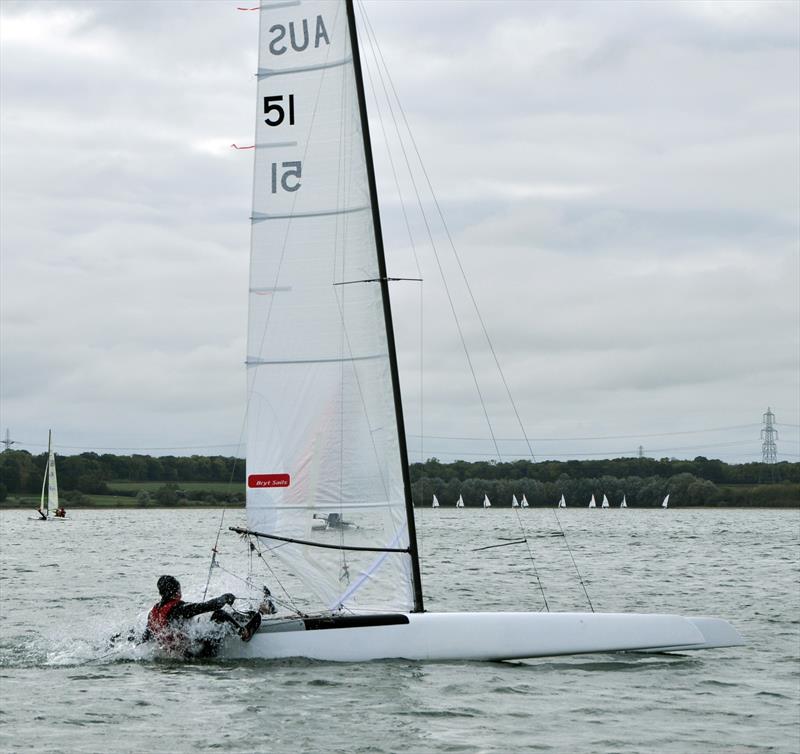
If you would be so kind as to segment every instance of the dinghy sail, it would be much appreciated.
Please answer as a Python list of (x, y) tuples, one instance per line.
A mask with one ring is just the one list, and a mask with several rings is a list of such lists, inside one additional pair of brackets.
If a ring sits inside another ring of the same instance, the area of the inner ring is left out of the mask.
[(489, 508), (491, 507), (491, 503), (488, 497), (485, 493), (483, 501), (483, 507), (484, 509)]
[(462, 495), (459, 495), (459, 497), (456, 503), (456, 507), (459, 508), (464, 508), (465, 506)]
[(512, 499), (511, 508), (515, 508), (519, 507), (519, 503), (517, 498), (515, 494), (512, 495)]
[(528, 508), (529, 504), (526, 498), (526, 494), (523, 494), (521, 502), (521, 507), (524, 508)]
[(51, 512), (56, 512), (59, 508), (59, 503), (57, 477), (55, 460), (55, 456), (52, 447), (52, 430), (48, 430), (48, 452), (41, 494), (39, 510), (40, 517), (46, 519), (50, 516)]
[[(300, 3), (262, 2), (252, 226), (248, 347), (247, 528), (283, 545), (274, 551), (312, 592), (307, 608), (423, 610), (423, 604), (389, 292), (359, 59), (352, 10), (343, 3), (313, 0)], [(338, 530), (336, 539), (312, 528), (313, 515), (334, 513), (356, 525)]]
[(596, 503), (594, 494), (592, 494), (588, 507), (591, 508), (596, 508)]
[(434, 493), (432, 500), (432, 507), (434, 508), (438, 508), (439, 506), (439, 502), (436, 495)]
[(664, 498), (662, 502), (661, 507), (664, 509), (668, 508), (669, 499), (670, 495), (668, 493)]
[(565, 496), (562, 494), (558, 503), (557, 507), (560, 508), (565, 508), (567, 507), (565, 499)]
[(607, 497), (604, 493), (602, 500), (601, 508), (605, 509), (610, 507), (610, 505)]
[[(300, 657), (349, 661), (394, 658), (448, 660), (510, 659), (581, 652), (726, 646), (742, 642), (737, 632), (723, 620), (665, 615), (527, 612), (511, 613), (431, 613), (424, 610), (392, 318), (359, 53), (353, 0), (275, 0), (261, 3), (248, 337), (247, 528), (230, 527), (250, 540), (248, 551), (282, 560), (286, 574), (299, 580), (299, 591), (291, 593), (290, 615), (267, 616), (249, 643), (233, 640), (223, 647), (224, 657)], [(313, 517), (348, 521), (348, 526), (314, 528)]]
[(620, 508), (627, 508), (626, 496), (624, 495), (620, 505)]

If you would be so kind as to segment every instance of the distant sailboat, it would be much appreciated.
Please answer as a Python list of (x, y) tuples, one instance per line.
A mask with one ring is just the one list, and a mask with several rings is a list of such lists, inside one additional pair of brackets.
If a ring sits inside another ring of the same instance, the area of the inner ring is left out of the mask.
[(590, 508), (597, 508), (594, 494), (592, 494), (591, 499), (588, 506)]
[(436, 495), (434, 493), (432, 500), (432, 507), (434, 508), (438, 508), (439, 506), (439, 502)]
[(602, 501), (601, 508), (605, 509), (610, 507), (610, 505), (606, 495), (604, 493)]
[(485, 494), (483, 502), (483, 508), (489, 508), (491, 507), (491, 503), (487, 495)]
[(529, 504), (526, 498), (525, 494), (523, 494), (521, 502), (521, 507), (524, 508), (528, 508)]
[(668, 508), (668, 504), (670, 495), (668, 493), (664, 498), (661, 507), (664, 509)]
[(562, 494), (561, 496), (557, 507), (560, 508), (565, 508), (567, 507), (564, 495)]
[(60, 508), (59, 503), (58, 489), (55, 457), (52, 447), (52, 430), (48, 431), (48, 452), (43, 481), (40, 503), (38, 510), (39, 518), (34, 520), (55, 520), (55, 517), (63, 518), (63, 509)]
[(519, 507), (519, 503), (517, 499), (515, 494), (513, 495), (512, 496), (512, 503), (510, 507), (515, 508)]
[(463, 499), (463, 496), (460, 495), (456, 503), (456, 507), (459, 508), (463, 508), (465, 507)]
[(626, 501), (626, 497), (624, 494), (622, 501), (620, 505), (620, 508), (626, 508), (628, 507)]

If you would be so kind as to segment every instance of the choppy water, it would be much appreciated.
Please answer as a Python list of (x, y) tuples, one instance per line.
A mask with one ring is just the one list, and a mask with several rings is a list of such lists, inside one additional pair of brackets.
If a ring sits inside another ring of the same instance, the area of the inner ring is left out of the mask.
[[(274, 662), (210, 661), (183, 663), (105, 656), (104, 638), (141, 618), (154, 600), (154, 579), (167, 571), (180, 577), (187, 599), (201, 597), (220, 511), (75, 511), (72, 522), (37, 524), (20, 511), (0, 513), (0, 750), (7, 752), (420, 752), (675, 752), (797, 753), (800, 749), (800, 515), (797, 511), (568, 509), (558, 514), (597, 610), (673, 612), (727, 616), (747, 638), (748, 646), (683, 655), (602, 655), (508, 663), (416, 663), (400, 661), (340, 665), (299, 660)], [(540, 609), (542, 601), (524, 545), (474, 552), (470, 549), (519, 534), (516, 515), (510, 508), (486, 510), (419, 510), (425, 592), (429, 609)], [(586, 609), (586, 601), (565, 547), (552, 510), (520, 511), (532, 535), (537, 566), (551, 609)], [(235, 534), (222, 535), (222, 560), (240, 549)], [(225, 525), (243, 523), (243, 511), (227, 512)]]

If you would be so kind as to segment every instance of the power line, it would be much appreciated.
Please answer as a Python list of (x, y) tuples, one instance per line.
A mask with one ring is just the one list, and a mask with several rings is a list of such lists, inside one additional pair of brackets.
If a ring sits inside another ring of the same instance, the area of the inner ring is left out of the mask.
[[(567, 441), (586, 441), (599, 440), (630, 439), (672, 436), (688, 434), (695, 434), (744, 429), (752, 429), (762, 425), (753, 423), (744, 425), (734, 425), (723, 427), (655, 433), (646, 433), (623, 435), (589, 436), (575, 437), (530, 437), (529, 440), (540, 442)], [(491, 441), (491, 438), (460, 436), (445, 436), (425, 435), (424, 440), (433, 439), (467, 441)], [(498, 438), (493, 439), (505, 442), (524, 442), (523, 438), (518, 437), (512, 438)], [(419, 438), (420, 435), (409, 434), (409, 437)]]
[[(199, 446), (182, 446), (160, 447), (136, 447), (132, 446), (116, 447), (78, 446), (59, 444), (54, 445), (54, 447), (67, 450), (106, 451), (155, 451), (178, 450), (195, 450), (221, 448), (237, 448), (241, 447), (241, 443), (230, 443), (228, 444), (211, 444)], [(31, 443), (23, 441), (14, 441), (18, 444), (30, 447), (47, 447), (47, 444), (35, 443)]]

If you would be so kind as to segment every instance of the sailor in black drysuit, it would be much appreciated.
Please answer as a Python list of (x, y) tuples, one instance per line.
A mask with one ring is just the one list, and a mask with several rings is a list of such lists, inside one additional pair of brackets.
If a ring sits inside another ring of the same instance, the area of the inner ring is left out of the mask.
[[(157, 586), (161, 599), (150, 611), (142, 641), (155, 640), (163, 650), (174, 656), (189, 658), (213, 657), (217, 654), (225, 638), (235, 631), (243, 641), (249, 641), (260, 625), (262, 616), (257, 612), (242, 614), (245, 622), (241, 623), (230, 613), (222, 609), (236, 600), (235, 595), (228, 593), (202, 603), (189, 603), (182, 601), (180, 582), (172, 576), (164, 575), (157, 580)], [(194, 617), (205, 613), (211, 613), (210, 620), (226, 629), (215, 631), (213, 635), (195, 638), (190, 635), (187, 622)]]

